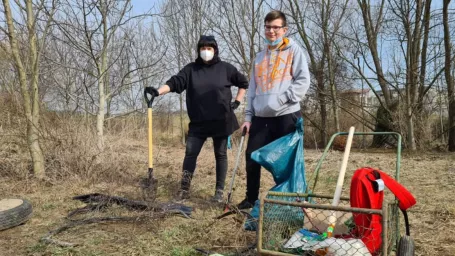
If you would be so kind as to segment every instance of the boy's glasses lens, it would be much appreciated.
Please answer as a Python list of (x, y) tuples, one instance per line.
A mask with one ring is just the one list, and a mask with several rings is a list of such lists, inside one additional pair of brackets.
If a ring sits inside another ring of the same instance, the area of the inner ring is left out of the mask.
[(282, 26), (272, 26), (266, 25), (264, 26), (266, 31), (270, 31), (271, 30), (275, 31), (275, 32), (282, 28)]

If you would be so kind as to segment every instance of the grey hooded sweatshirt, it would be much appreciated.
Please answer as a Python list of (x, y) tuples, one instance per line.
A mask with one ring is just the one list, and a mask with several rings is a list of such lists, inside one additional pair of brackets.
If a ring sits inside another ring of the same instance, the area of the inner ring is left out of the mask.
[(249, 84), (249, 89), (247, 95), (247, 105), (245, 113), (245, 121), (251, 122), (253, 116), (264, 117), (274, 117), (296, 112), (300, 110), (300, 102), (303, 98), (308, 90), (310, 85), (310, 75), (306, 58), (301, 48), (289, 38), (283, 38), (284, 44), (277, 49), (270, 50), (268, 48), (258, 53), (255, 59), (253, 68)]

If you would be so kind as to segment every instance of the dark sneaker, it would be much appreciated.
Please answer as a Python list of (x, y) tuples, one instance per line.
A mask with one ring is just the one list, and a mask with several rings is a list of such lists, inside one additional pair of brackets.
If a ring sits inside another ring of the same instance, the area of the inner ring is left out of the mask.
[(254, 204), (255, 203), (252, 203), (246, 199), (245, 199), (237, 205), (237, 208), (240, 210), (244, 209), (248, 209), (253, 208)]
[(176, 199), (179, 201), (182, 201), (190, 198), (190, 192), (186, 190), (180, 190), (178, 194)]
[(222, 203), (223, 201), (223, 190), (216, 190), (215, 195), (209, 200), (216, 203)]
[(190, 192), (191, 182), (193, 174), (191, 172), (184, 170), (183, 169), (181, 181), (181, 186), (176, 198), (177, 201), (182, 201), (190, 198)]

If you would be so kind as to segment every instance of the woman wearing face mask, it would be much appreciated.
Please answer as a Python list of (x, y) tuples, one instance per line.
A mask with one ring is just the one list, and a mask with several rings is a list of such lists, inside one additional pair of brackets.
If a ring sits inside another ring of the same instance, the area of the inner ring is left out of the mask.
[[(222, 202), (227, 168), (227, 137), (240, 127), (233, 111), (239, 106), (246, 92), (248, 81), (233, 65), (220, 60), (217, 42), (213, 36), (201, 36), (197, 46), (198, 57), (195, 61), (185, 66), (178, 74), (171, 77), (159, 90), (153, 89), (151, 93), (157, 96), (172, 92), (181, 93), (186, 90), (186, 103), (188, 115), (190, 119), (181, 183), (178, 199), (188, 199), (190, 195), (190, 185), (196, 165), (197, 158), (205, 141), (210, 136), (213, 140), (214, 151), (216, 162), (216, 179), (215, 194), (211, 201)], [(231, 85), (239, 88), (236, 98), (232, 101)]]

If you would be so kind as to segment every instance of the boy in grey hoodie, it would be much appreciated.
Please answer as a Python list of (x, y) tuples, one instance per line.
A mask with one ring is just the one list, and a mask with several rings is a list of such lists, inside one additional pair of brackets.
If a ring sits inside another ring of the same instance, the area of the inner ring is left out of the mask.
[(249, 89), (247, 95), (247, 106), (245, 112), (245, 121), (241, 128), (246, 127), (249, 134), (249, 138), (246, 153), (246, 162), (247, 184), (246, 198), (238, 205), (239, 209), (251, 208), (259, 195), (261, 166), (251, 159), (251, 153), (271, 142), (294, 131), (296, 121), (301, 117), (300, 108), (300, 102), (305, 95), (310, 85), (310, 76), (306, 59), (302, 49), (294, 42), (284, 36), (287, 31), (286, 17), (281, 11), (270, 11), (264, 19), (265, 27), (265, 40), (268, 47), (264, 50), (258, 53), (254, 61), (254, 65), (249, 84)]

